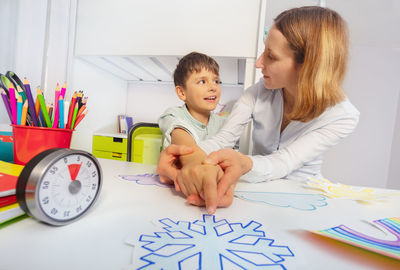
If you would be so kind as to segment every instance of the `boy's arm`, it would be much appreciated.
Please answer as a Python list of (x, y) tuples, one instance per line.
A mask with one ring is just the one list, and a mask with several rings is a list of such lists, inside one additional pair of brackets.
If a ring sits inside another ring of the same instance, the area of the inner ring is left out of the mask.
[(197, 144), (191, 135), (185, 130), (181, 128), (175, 128), (171, 133), (171, 140), (172, 144), (183, 145), (189, 146), (193, 148), (194, 151), (190, 154), (182, 156), (180, 156), (180, 161), (182, 166), (184, 166), (190, 164), (200, 164), (205, 160), (207, 155), (205, 153)]
[(207, 156), (196, 143), (192, 136), (186, 131), (180, 128), (175, 128), (171, 133), (171, 138), (172, 144), (182, 144), (193, 148), (193, 152), (186, 155), (180, 156), (180, 160), (182, 168), (180, 173), (177, 178), (179, 187), (186, 196), (195, 195), (201, 196), (205, 200), (207, 209), (210, 214), (214, 214), (217, 204), (217, 182), (222, 177), (223, 173), (222, 169), (218, 166), (208, 165), (202, 165)]

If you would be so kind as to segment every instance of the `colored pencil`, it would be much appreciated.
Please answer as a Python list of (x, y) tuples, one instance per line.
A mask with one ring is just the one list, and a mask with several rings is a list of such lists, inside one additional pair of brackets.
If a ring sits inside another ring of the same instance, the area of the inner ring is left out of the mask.
[(76, 118), (78, 111), (79, 106), (77, 102), (75, 105), (75, 106), (74, 110), (71, 124), (70, 128), (73, 129), (76, 119)]
[(28, 102), (26, 99), (23, 105), (21, 120), (21, 124), (20, 122), (21, 125), (26, 125), (27, 118), (28, 106)]
[(18, 94), (22, 96), (22, 102), (24, 103), (27, 98), (22, 88), (18, 85), (17, 86), (17, 90)]
[(79, 116), (75, 122), (74, 127), (75, 129), (77, 126), (82, 120), (86, 115), (88, 112), (88, 110), (84, 111), (80, 116), (80, 118)]
[(4, 89), (2, 88), (0, 88), (1, 92), (1, 95), (5, 106), (11, 123), (13, 122), (13, 118), (12, 116), (11, 109), (8, 99), (7, 95)]
[(22, 113), (23, 100), (21, 95), (18, 95), (17, 102), (17, 124), (20, 125), (21, 125)]
[(10, 105), (12, 116), (12, 120), (13, 118), (12, 124), (17, 124), (17, 108), (15, 92), (14, 86), (13, 86), (11, 82), (9, 85), (9, 89)]
[(27, 79), (25, 77), (24, 79), (24, 83), (25, 91), (28, 102), (29, 109), (32, 120), (34, 126), (39, 126), (38, 120), (37, 117), (37, 113), (35, 109), (35, 103), (34, 103), (31, 91), (30, 85)]
[(55, 109), (54, 118), (52, 126), (53, 128), (57, 128), (58, 127), (59, 117), (59, 98), (61, 94), (59, 84), (57, 83), (55, 94)]
[(64, 100), (62, 95), (60, 93), (59, 99), (59, 103), (58, 107), (59, 113), (59, 128), (64, 128)]
[(65, 99), (66, 87), (66, 83), (64, 82), (61, 89), (60, 94), (62, 95), (63, 99)]
[(75, 91), (71, 99), (71, 101), (69, 107), (67, 123), (67, 128), (70, 129), (71, 129), (71, 125), (73, 116), (73, 114), (75, 107), (76, 100), (77, 94)]
[[(52, 104), (48, 104), (47, 103), (46, 108), (48, 112), (49, 118), (51, 118), (51, 117), (53, 114), (53, 106)], [(51, 126), (52, 128), (52, 123), (51, 119), (50, 120)]]
[(46, 107), (42, 91), (39, 88), (37, 91), (37, 97), (39, 100), (41, 110), (45, 123), (45, 124), (47, 127), (51, 127), (51, 123)]
[(77, 115), (78, 118), (83, 112), (86, 108), (85, 104), (84, 106), (83, 104), (79, 109)]
[(82, 101), (82, 97), (83, 95), (81, 91), (80, 90), (77, 94), (77, 97), (76, 102), (78, 105), (78, 110), (80, 109)]

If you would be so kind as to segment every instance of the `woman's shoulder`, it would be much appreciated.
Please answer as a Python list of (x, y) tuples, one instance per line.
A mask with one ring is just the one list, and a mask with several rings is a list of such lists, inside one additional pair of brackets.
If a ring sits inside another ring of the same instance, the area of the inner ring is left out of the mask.
[(346, 98), (343, 101), (331, 107), (326, 111), (328, 115), (339, 115), (356, 116), (358, 117), (360, 113), (354, 105), (350, 102), (348, 98)]
[(350, 123), (352, 123), (352, 125), (357, 125), (359, 118), (360, 113), (354, 105), (346, 98), (346, 99), (339, 103), (326, 109), (325, 112), (312, 122), (319, 123), (322, 125), (339, 121), (344, 121)]

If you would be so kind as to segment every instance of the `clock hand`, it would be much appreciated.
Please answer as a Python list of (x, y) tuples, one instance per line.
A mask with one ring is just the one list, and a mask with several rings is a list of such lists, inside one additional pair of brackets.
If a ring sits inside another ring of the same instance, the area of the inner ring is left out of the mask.
[(70, 175), (72, 181), (75, 181), (80, 169), (83, 162), (79, 163), (81, 164), (69, 164), (68, 167)]

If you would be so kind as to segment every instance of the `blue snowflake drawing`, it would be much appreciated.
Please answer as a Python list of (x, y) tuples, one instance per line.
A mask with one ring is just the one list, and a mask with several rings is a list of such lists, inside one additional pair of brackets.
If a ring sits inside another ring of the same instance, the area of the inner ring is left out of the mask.
[(278, 245), (274, 244), (275, 240), (265, 237), (264, 231), (258, 229), (262, 226), (259, 222), (252, 221), (245, 226), (240, 223), (230, 223), (224, 219), (216, 221), (215, 216), (203, 214), (203, 220), (197, 220), (193, 222), (181, 221), (175, 222), (168, 218), (161, 219), (159, 222), (165, 225), (163, 232), (155, 232), (154, 235), (140, 235), (139, 242), (147, 243), (141, 246), (149, 253), (139, 258), (146, 263), (137, 269), (257, 269), (286, 269), (282, 263), (285, 261), (285, 257), (294, 257), (293, 252), (286, 246)]
[(275, 206), (284, 207), (289, 207), (294, 208), (300, 210), (309, 210), (307, 211), (315, 210), (319, 207), (325, 206), (328, 204), (325, 197), (321, 195), (315, 194), (302, 194), (292, 193), (270, 192), (257, 192), (239, 191), (235, 191), (235, 196), (243, 199), (256, 202), (260, 202), (268, 204)]
[(156, 185), (156, 186), (169, 188), (173, 187), (172, 185), (164, 184), (160, 182), (160, 179), (158, 174), (149, 174), (145, 173), (147, 174), (127, 175), (118, 175), (119, 178), (123, 180), (132, 181), (136, 181), (137, 184), (146, 185)]

